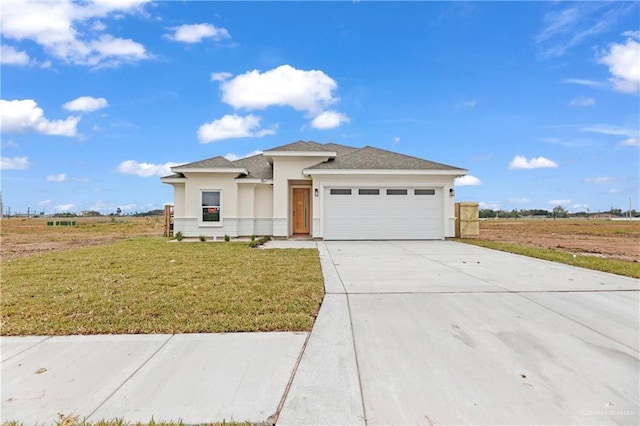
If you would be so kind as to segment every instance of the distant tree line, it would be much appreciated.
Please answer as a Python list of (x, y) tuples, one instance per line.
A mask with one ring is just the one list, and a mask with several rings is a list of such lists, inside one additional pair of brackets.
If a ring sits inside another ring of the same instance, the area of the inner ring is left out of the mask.
[(562, 206), (555, 206), (552, 210), (536, 209), (505, 210), (483, 209), (479, 209), (479, 218), (537, 218), (570, 218), (589, 217), (598, 214), (608, 214), (619, 217), (628, 217), (630, 212), (632, 217), (640, 217), (640, 213), (633, 209), (629, 212), (621, 209), (613, 208), (607, 211), (593, 212), (584, 211), (574, 212), (570, 212)]

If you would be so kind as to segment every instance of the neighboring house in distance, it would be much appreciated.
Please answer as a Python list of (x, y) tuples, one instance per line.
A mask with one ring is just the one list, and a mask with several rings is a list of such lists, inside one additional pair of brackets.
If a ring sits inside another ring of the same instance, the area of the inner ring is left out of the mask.
[(467, 174), (467, 170), (372, 147), (357, 148), (336, 144), (299, 141), (267, 150), (261, 154), (234, 161), (216, 157), (170, 168), (174, 174), (161, 178), (162, 182), (174, 186), (174, 232), (182, 232), (185, 237), (205, 236), (209, 237), (263, 235), (284, 238), (303, 236), (329, 240), (442, 239), (455, 235), (454, 178)]

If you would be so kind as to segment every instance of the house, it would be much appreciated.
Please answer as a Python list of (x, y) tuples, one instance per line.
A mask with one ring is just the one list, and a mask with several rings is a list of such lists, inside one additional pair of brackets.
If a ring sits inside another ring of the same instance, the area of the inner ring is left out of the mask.
[(454, 197), (454, 178), (467, 174), (467, 170), (368, 146), (357, 148), (336, 144), (299, 141), (267, 150), (261, 154), (233, 161), (220, 156), (170, 168), (172, 175), (161, 178), (162, 182), (174, 186), (174, 232), (182, 232), (185, 237), (204, 236), (208, 237), (266, 235), (276, 238), (302, 237), (331, 240), (441, 239), (454, 236), (455, 228)]

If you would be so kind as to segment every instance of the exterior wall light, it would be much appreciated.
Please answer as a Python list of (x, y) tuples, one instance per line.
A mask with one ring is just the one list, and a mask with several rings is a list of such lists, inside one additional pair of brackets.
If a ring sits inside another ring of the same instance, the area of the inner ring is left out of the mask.
[(449, 189), (449, 194), (451, 197), (455, 196), (455, 190), (452, 188)]
[(318, 197), (319, 193), (318, 188), (315, 188), (314, 191), (314, 196), (317, 197)]

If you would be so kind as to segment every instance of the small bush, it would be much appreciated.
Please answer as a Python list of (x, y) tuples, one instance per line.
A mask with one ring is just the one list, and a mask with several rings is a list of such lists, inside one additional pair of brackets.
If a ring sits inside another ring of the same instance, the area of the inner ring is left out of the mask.
[(224, 240), (225, 242), (229, 242), (230, 240), (230, 239), (229, 235), (225, 234), (224, 236)]
[(199, 238), (199, 239), (201, 242), (205, 242), (206, 241), (206, 237), (204, 235), (200, 235)]
[(248, 246), (251, 248), (255, 248), (259, 246), (264, 244), (270, 240), (270, 237), (266, 236), (257, 239), (254, 239), (250, 242)]
[(180, 231), (176, 233), (176, 237), (175, 235), (177, 241), (182, 241), (182, 240), (184, 237), (183, 233)]
[(254, 234), (253, 233), (250, 237), (250, 241), (253, 242), (256, 240), (256, 235)]

